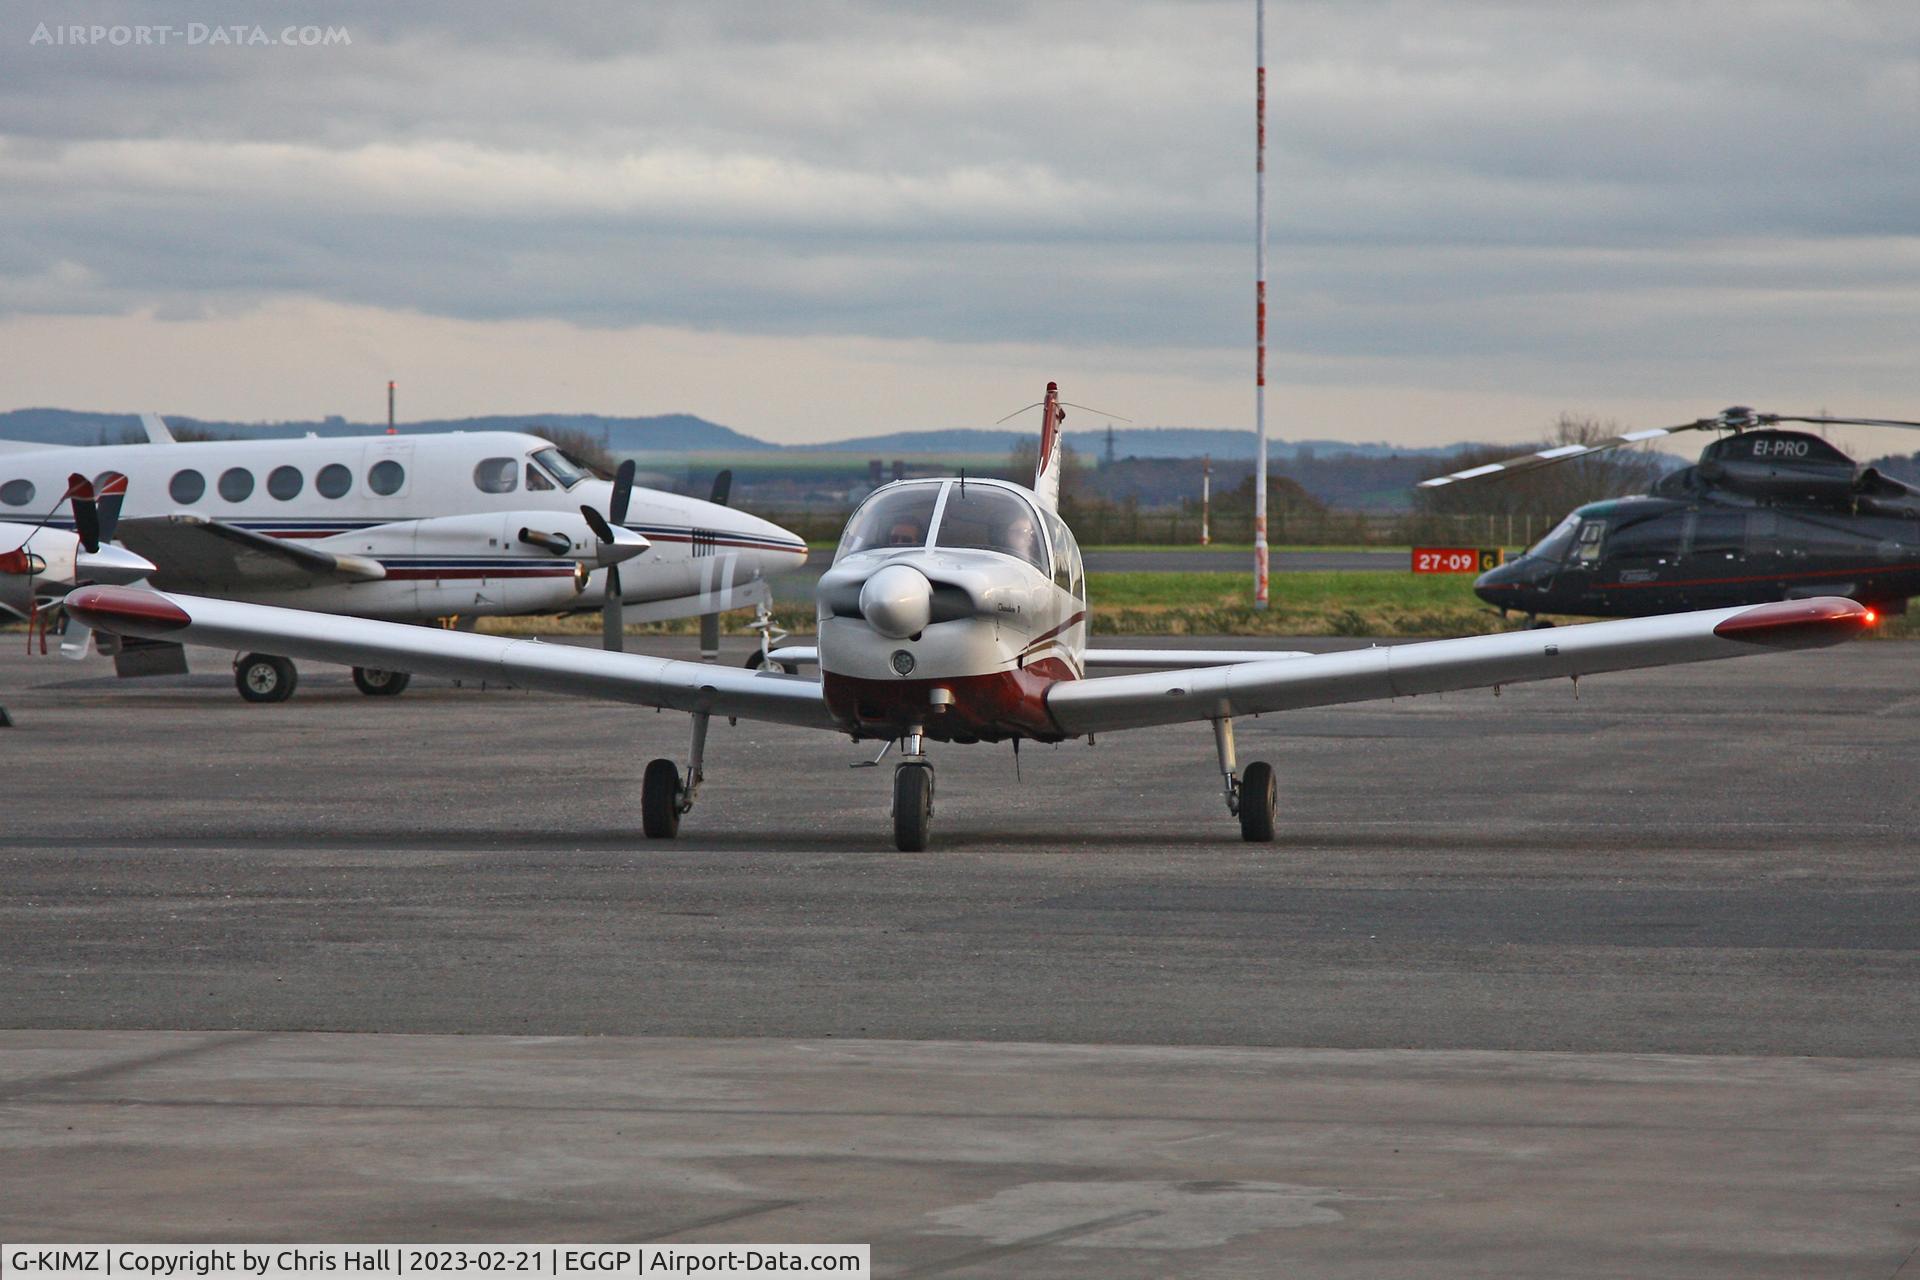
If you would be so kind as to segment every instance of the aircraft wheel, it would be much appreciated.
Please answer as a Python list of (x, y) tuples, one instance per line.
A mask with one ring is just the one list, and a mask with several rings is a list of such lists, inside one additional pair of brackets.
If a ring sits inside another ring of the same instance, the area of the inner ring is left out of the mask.
[(270, 703), (284, 701), (292, 696), (297, 683), (297, 670), (287, 658), (253, 653), (242, 655), (235, 665), (236, 688), (244, 700), (257, 703)]
[(1275, 837), (1275, 819), (1277, 803), (1277, 789), (1275, 775), (1272, 766), (1262, 760), (1247, 765), (1241, 776), (1238, 813), (1243, 839), (1249, 842), (1272, 842)]
[(893, 819), (896, 848), (906, 852), (924, 851), (928, 843), (933, 805), (933, 770), (928, 764), (904, 763), (896, 767), (894, 778)]
[[(754, 649), (743, 663), (746, 668), (756, 670), (767, 664), (766, 657), (759, 649)], [(782, 662), (774, 664), (787, 674), (798, 674), (798, 667), (791, 663)]]
[(354, 684), (364, 694), (370, 696), (397, 696), (407, 688), (410, 681), (410, 673), (358, 667), (353, 667), (352, 674)]
[(681, 815), (680, 802), (680, 778), (677, 767), (671, 759), (657, 758), (648, 763), (644, 772), (642, 788), (642, 813), (644, 834), (651, 839), (670, 839), (677, 835)]

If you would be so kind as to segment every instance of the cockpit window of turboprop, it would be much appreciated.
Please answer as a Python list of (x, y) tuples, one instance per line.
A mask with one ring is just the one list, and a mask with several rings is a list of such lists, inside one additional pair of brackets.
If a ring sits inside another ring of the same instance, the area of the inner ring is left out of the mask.
[(905, 484), (884, 489), (871, 496), (849, 522), (835, 556), (836, 562), (849, 555), (876, 548), (922, 547), (927, 543), (941, 486), (938, 482)]
[(1009, 490), (993, 486), (956, 484), (949, 494), (936, 537), (936, 546), (947, 549), (975, 549), (999, 552), (1025, 560), (1046, 574), (1048, 565), (1035, 510), (1022, 498)]

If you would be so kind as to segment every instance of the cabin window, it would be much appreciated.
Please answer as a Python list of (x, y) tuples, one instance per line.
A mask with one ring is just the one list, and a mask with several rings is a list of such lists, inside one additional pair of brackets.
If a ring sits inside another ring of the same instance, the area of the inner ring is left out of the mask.
[(911, 485), (881, 489), (864, 503), (849, 522), (835, 556), (836, 561), (845, 556), (875, 548), (925, 546), (941, 486), (934, 484), (916, 483)]
[(12, 479), (0, 485), (0, 503), (17, 507), (25, 506), (32, 502), (36, 494), (36, 489), (31, 481), (24, 479)]
[(535, 452), (532, 456), (564, 489), (570, 490), (577, 484), (588, 477), (588, 472), (577, 465), (557, 448), (549, 447)]
[(206, 481), (202, 473), (193, 469), (183, 469), (172, 476), (168, 487), (169, 495), (175, 501), (182, 504), (192, 504), (198, 502), (206, 493)]
[(238, 503), (248, 498), (253, 491), (255, 482), (251, 472), (245, 468), (235, 467), (227, 470), (219, 477), (218, 490), (222, 498), (229, 502)]
[(1612, 531), (1607, 542), (1608, 557), (1612, 560), (1630, 560), (1638, 562), (1661, 562), (1677, 557), (1682, 531), (1682, 518), (1677, 514), (1669, 512), (1623, 523)]
[(525, 466), (526, 482), (526, 488), (530, 491), (549, 491), (555, 488), (554, 483), (530, 460)]
[(374, 464), (369, 470), (367, 480), (369, 488), (376, 494), (382, 496), (391, 496), (397, 493), (405, 482), (405, 471), (401, 464), (391, 459), (384, 459)]
[(331, 499), (341, 498), (349, 492), (352, 482), (352, 474), (350, 468), (342, 464), (332, 463), (322, 468), (316, 476), (315, 487), (322, 496)]
[(950, 549), (961, 548), (993, 551), (1023, 559), (1045, 573), (1048, 566), (1035, 513), (1028, 503), (1008, 490), (981, 483), (968, 487), (963, 483), (952, 486), (937, 533), (937, 546)]
[(298, 468), (290, 465), (285, 465), (276, 468), (270, 473), (267, 482), (267, 489), (270, 495), (277, 500), (288, 501), (299, 495), (304, 485), (304, 476)]
[(518, 464), (516, 459), (509, 457), (485, 458), (475, 466), (473, 476), (475, 485), (482, 493), (501, 494), (513, 492), (517, 486)]

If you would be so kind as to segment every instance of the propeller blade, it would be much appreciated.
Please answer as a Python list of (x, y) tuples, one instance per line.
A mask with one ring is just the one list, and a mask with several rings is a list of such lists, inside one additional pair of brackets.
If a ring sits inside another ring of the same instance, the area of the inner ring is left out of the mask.
[(612, 529), (606, 518), (590, 506), (582, 505), (580, 510), (589, 527), (600, 542), (610, 543), (615, 540)]
[(630, 458), (620, 463), (616, 471), (608, 514), (613, 524), (624, 524), (627, 518), (634, 482), (636, 467), (634, 460)]
[(722, 469), (715, 477), (709, 501), (716, 505), (724, 506), (728, 504), (733, 476), (731, 469)]
[(1419, 488), (1434, 488), (1466, 480), (1501, 474), (1517, 473), (1629, 445), (1642, 443), (1684, 431), (1724, 427), (1729, 425), (1716, 418), (1665, 427), (1628, 432), (1590, 444), (1571, 444), (1552, 447), (1418, 482)]
[(606, 597), (603, 607), (603, 649), (613, 652), (622, 652), (624, 645), (624, 612), (618, 566), (607, 569)]
[(115, 535), (127, 492), (128, 480), (124, 474), (110, 471), (99, 488), (97, 505), (99, 530), (99, 539), (104, 542), (111, 542)]
[(77, 533), (82, 543), (89, 552), (98, 551), (100, 543), (100, 516), (92, 484), (82, 474), (70, 474), (66, 496), (72, 505)]

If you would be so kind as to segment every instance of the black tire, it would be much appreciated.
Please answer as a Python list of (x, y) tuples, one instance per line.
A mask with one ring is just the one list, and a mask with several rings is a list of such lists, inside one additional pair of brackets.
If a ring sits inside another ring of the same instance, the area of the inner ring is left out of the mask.
[(1248, 764), (1241, 776), (1238, 813), (1243, 840), (1250, 842), (1272, 842), (1275, 837), (1275, 819), (1277, 804), (1277, 788), (1274, 770), (1267, 762), (1258, 761)]
[(759, 669), (767, 660), (762, 650), (756, 647), (749, 654), (743, 664), (747, 669)]
[(643, 775), (642, 798), (643, 831), (646, 837), (652, 839), (671, 839), (677, 835), (680, 822), (680, 776), (674, 761), (664, 758), (656, 758), (648, 763)]
[(272, 703), (284, 701), (291, 697), (297, 685), (297, 670), (287, 658), (248, 652), (235, 663), (235, 680), (238, 691), (244, 700), (255, 703)]
[(370, 696), (398, 696), (407, 688), (410, 681), (410, 673), (355, 667), (352, 670), (352, 678), (357, 688), (364, 694)]
[(896, 847), (902, 852), (917, 852), (925, 850), (928, 844), (933, 806), (933, 771), (930, 765), (916, 763), (897, 765), (894, 776), (893, 822)]

